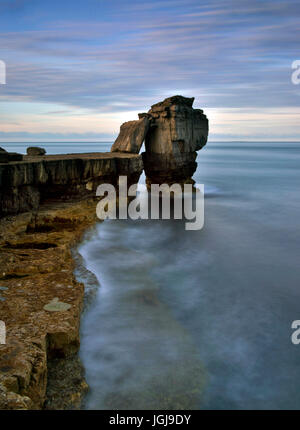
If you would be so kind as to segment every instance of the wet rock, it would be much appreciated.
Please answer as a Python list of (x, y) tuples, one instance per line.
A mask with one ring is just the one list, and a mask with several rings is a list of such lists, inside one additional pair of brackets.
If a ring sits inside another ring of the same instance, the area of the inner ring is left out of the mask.
[(46, 150), (44, 148), (38, 147), (28, 147), (26, 153), (27, 151), (27, 155), (32, 156), (42, 156), (46, 154)]
[(45, 405), (45, 409), (50, 410), (69, 410), (80, 409), (83, 396), (88, 390), (88, 386), (84, 379), (84, 370), (79, 359), (76, 355), (72, 355), (65, 360), (55, 359), (51, 360), (48, 364), (48, 375), (49, 381), (47, 387), (47, 399)]
[(6, 150), (1, 147), (0, 148), (0, 153), (3, 152), (8, 152)]
[(110, 152), (125, 152), (134, 153), (138, 154), (146, 135), (149, 128), (150, 121), (146, 116), (139, 119), (140, 120), (126, 122), (120, 126), (120, 133), (113, 145)]

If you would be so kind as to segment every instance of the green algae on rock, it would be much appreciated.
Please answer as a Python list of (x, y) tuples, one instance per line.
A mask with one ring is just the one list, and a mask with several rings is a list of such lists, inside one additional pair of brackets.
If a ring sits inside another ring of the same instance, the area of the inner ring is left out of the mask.
[(71, 305), (67, 303), (59, 301), (59, 298), (55, 297), (53, 300), (44, 306), (43, 309), (47, 311), (54, 312), (65, 311), (71, 308)]

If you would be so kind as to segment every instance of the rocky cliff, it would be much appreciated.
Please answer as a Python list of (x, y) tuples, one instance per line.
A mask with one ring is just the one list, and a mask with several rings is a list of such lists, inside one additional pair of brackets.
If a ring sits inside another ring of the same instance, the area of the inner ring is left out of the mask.
[(60, 200), (79, 200), (93, 196), (98, 185), (106, 182), (117, 185), (119, 175), (127, 175), (129, 185), (137, 182), (143, 169), (142, 157), (138, 155), (119, 153), (91, 153), (89, 154), (77, 154), (38, 156), (23, 156), (23, 161), (0, 163), (0, 217), (11, 214), (37, 210), (40, 204), (50, 199)]

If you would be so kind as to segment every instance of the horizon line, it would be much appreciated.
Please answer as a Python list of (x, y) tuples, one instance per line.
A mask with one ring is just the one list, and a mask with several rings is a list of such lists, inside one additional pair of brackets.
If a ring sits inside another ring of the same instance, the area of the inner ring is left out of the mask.
[[(53, 141), (1, 141), (0, 139), (0, 144), (23, 144), (30, 143), (35, 144), (39, 143), (44, 144), (52, 144), (57, 143), (55, 144), (64, 143), (74, 143), (78, 144), (83, 143), (91, 143), (95, 144), (100, 143), (112, 143), (116, 140), (95, 141), (85, 140), (80, 141), (76, 141), (72, 140), (68, 141), (57, 140)], [(257, 142), (266, 143), (300, 143), (300, 140), (264, 140), (261, 139), (257, 140), (213, 140), (208, 143), (218, 143), (222, 142), (229, 143), (259, 143)]]

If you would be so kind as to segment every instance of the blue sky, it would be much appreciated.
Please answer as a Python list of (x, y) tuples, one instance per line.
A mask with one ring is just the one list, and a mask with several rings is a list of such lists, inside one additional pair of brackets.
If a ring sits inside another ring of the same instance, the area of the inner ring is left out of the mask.
[(133, 0), (129, 2), (118, 0), (0, 0), (0, 59), (6, 63), (7, 85), (0, 85), (0, 141), (87, 140), (110, 140), (116, 137), (121, 123), (135, 118), (138, 112), (148, 110), (152, 104), (166, 97), (176, 94), (196, 97), (194, 106), (203, 108), (210, 119), (210, 140), (300, 140), (300, 87), (291, 83), (291, 63), (300, 57), (300, 5), (300, 1), (188, 0)]

